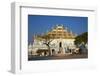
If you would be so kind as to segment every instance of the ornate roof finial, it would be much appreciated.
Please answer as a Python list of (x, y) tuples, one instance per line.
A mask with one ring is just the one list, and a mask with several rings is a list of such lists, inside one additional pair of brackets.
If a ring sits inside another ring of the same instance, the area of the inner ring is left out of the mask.
[(63, 27), (63, 24), (60, 25)]
[(51, 29), (53, 30), (54, 29), (53, 25)]
[(72, 30), (70, 30), (70, 33), (73, 34)]
[(56, 27), (58, 27), (58, 24), (56, 24)]

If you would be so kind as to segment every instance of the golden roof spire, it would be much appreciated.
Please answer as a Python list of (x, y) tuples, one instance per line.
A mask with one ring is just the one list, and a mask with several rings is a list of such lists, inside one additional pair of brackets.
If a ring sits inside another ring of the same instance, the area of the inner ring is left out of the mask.
[(55, 27), (51, 27), (53, 28), (48, 32), (48, 30), (45, 35), (44, 33), (44, 37), (46, 35), (50, 35), (48, 36), (52, 39), (61, 39), (59, 38), (64, 39), (72, 39), (76, 37), (75, 34), (74, 35), (72, 31), (67, 28), (69, 27), (64, 27), (64, 25), (62, 24), (58, 25), (58, 23)]

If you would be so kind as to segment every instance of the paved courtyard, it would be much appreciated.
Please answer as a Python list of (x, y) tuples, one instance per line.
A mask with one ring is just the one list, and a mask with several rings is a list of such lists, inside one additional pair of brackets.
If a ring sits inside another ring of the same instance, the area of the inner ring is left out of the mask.
[(61, 55), (53, 56), (28, 56), (28, 60), (30, 61), (39, 60), (51, 60), (64, 59), (79, 59), (88, 58), (88, 54), (72, 54), (68, 55), (63, 55), (59, 56)]

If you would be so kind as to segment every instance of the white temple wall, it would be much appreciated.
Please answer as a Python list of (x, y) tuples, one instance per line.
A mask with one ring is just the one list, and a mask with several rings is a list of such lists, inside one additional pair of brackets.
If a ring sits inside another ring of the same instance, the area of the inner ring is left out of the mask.
[[(67, 48), (72, 49), (76, 48), (75, 47), (74, 43), (75, 39), (54, 39), (51, 43), (52, 46), (54, 47), (55, 51), (59, 51), (59, 45), (60, 41), (62, 45), (61, 44), (63, 51), (64, 54), (66, 50), (67, 52)], [(52, 47), (51, 49), (53, 49)]]
[[(56, 54), (58, 53), (59, 49), (60, 49), (59, 44), (61, 41), (61, 48), (63, 49), (63, 53), (65, 53), (66, 50), (67, 52), (67, 48), (70, 48), (71, 49), (75, 47), (74, 43), (75, 39), (54, 39), (50, 44), (50, 48), (51, 50), (54, 49)], [(34, 53), (35, 54), (37, 53), (35, 52), (39, 49), (48, 49), (46, 45), (39, 41), (39, 44), (38, 41), (35, 41), (31, 47), (33, 48), (29, 48), (29, 52), (33, 51)]]
[(51, 42), (51, 46), (52, 45), (56, 47), (59, 47), (59, 44), (61, 41), (62, 47), (70, 46), (73, 46), (74, 44), (75, 39), (55, 39)]

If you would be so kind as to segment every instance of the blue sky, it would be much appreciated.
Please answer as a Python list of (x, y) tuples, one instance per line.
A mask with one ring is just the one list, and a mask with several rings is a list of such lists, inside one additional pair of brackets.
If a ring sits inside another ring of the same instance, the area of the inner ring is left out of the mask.
[(80, 34), (88, 31), (88, 17), (83, 17), (69, 16), (52, 16), (48, 15), (50, 16), (44, 15), (28, 15), (28, 41), (29, 43), (33, 41), (32, 38), (34, 34), (41, 34), (47, 32), (47, 30), (49, 30), (53, 27), (58, 24), (63, 24), (65, 28), (66, 27), (67, 27), (73, 31), (71, 32), (73, 32), (79, 35)]

